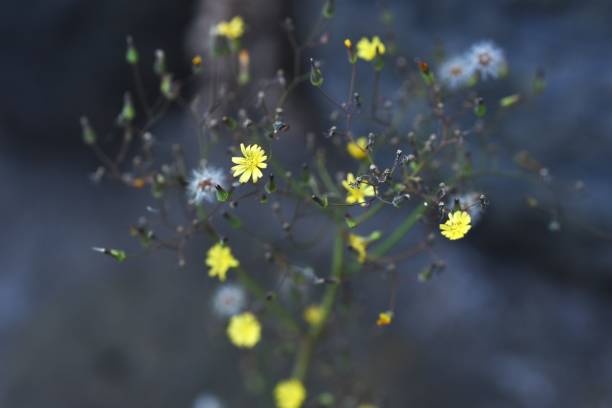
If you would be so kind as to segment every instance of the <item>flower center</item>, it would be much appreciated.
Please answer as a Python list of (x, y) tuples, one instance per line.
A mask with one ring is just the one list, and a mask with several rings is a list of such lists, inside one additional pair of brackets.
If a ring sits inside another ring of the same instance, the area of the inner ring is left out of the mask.
[(485, 52), (480, 54), (479, 55), (479, 62), (481, 65), (485, 65), (485, 66), (490, 64), (492, 60), (492, 58), (489, 53)]
[(204, 190), (209, 189), (213, 187), (212, 179), (208, 178), (203, 180), (198, 183), (198, 186), (200, 190)]
[(461, 67), (457, 66), (451, 68), (450, 73), (453, 76), (459, 76), (461, 75), (463, 71)]

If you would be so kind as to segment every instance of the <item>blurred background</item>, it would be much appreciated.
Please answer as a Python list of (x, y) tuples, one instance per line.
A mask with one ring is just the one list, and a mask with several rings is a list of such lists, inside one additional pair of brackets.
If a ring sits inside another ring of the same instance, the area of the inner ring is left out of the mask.
[[(238, 382), (238, 355), (225, 339), (224, 324), (210, 311), (213, 286), (202, 263), (205, 247), (194, 245), (185, 268), (178, 269), (174, 255), (162, 252), (117, 263), (90, 250), (90, 246), (137, 247), (127, 230), (151, 201), (147, 191), (130, 190), (110, 182), (95, 184), (89, 179), (98, 162), (81, 140), (79, 117), (84, 114), (103, 129), (112, 123), (121, 106), (124, 91), (131, 88), (131, 74), (124, 60), (126, 34), (133, 35), (145, 65), (152, 64), (154, 49), (164, 49), (174, 72), (187, 72), (192, 55), (205, 48), (210, 24), (241, 13), (251, 26), (247, 36), (255, 76), (273, 77), (278, 66), (290, 70), (292, 56), (280, 23), (287, 16), (294, 17), (298, 31), (303, 37), (321, 9), (321, 2), (188, 0), (170, 1), (56, 0), (6, 3), (0, 16), (3, 74), (0, 78), (0, 177), (6, 193), (0, 202), (3, 230), (0, 247), (0, 406), (10, 408), (43, 407), (191, 407), (202, 393), (214, 395), (229, 407), (262, 406)], [(353, 360), (355, 381), (372, 385), (371, 399), (386, 407), (433, 406), (508, 407), (612, 407), (612, 243), (612, 181), (612, 69), (612, 2), (576, 0), (416, 1), (337, 0), (337, 15), (330, 27), (330, 42), (312, 54), (323, 61), (329, 93), (344, 96), (348, 73), (340, 40), (381, 33), (380, 15), (391, 11), (400, 51), (408, 58), (428, 58), (440, 43), (449, 53), (462, 51), (480, 39), (492, 39), (505, 50), (512, 71), (508, 80), (485, 84), (488, 91), (502, 95), (529, 88), (537, 68), (545, 70), (548, 87), (540, 97), (515, 110), (493, 136), (510, 157), (523, 146), (550, 170), (552, 178), (570, 184), (582, 180), (586, 189), (578, 195), (559, 194), (563, 215), (578, 221), (550, 229), (550, 215), (528, 209), (524, 198), (534, 191), (523, 181), (485, 178), (478, 186), (488, 193), (492, 205), (467, 239), (457, 243), (440, 242), (435, 251), (447, 261), (447, 271), (423, 285), (416, 276), (424, 262), (402, 265), (395, 323), (383, 332), (370, 327), (378, 312), (386, 307), (389, 292), (376, 276), (356, 280), (353, 291), (360, 321), (351, 335), (347, 353)], [(304, 86), (291, 105), (309, 125), (296, 123), (287, 146), (288, 159), (303, 145), (305, 130), (320, 132), (329, 126), (327, 102)], [(156, 130), (169, 143), (192, 143), (186, 115), (175, 109)], [(148, 90), (158, 87), (152, 72), (143, 77)], [(327, 265), (326, 251), (313, 264)], [(382, 227), (397, 221), (390, 211)], [(392, 93), (393, 83), (383, 82), (383, 92)]]

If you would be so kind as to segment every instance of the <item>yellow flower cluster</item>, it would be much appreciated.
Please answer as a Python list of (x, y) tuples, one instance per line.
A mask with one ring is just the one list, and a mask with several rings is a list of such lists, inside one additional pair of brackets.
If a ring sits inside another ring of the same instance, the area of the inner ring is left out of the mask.
[(245, 312), (241, 314), (234, 315), (231, 319), (227, 329), (227, 334), (231, 342), (236, 346), (240, 348), (252, 348), (258, 343), (261, 337), (261, 325), (253, 313), (249, 312)]
[(448, 220), (445, 223), (440, 225), (441, 234), (450, 240), (456, 240), (464, 237), (471, 228), (471, 217), (467, 212), (463, 211), (456, 211), (449, 214)]
[(354, 158), (358, 160), (362, 160), (368, 156), (367, 147), (368, 141), (366, 137), (361, 137), (353, 141), (349, 142), (347, 145), (347, 150), (350, 155)]
[(240, 176), (239, 182), (244, 184), (248, 182), (251, 177), (254, 184), (260, 178), (264, 176), (260, 169), (268, 168), (266, 163), (267, 157), (264, 150), (259, 145), (255, 144), (247, 146), (241, 143), (240, 147), (243, 156), (232, 157), (232, 162), (237, 165), (231, 168), (233, 172), (233, 176), (236, 177)]
[(343, 186), (347, 191), (346, 203), (351, 204), (358, 203), (365, 207), (366, 204), (366, 197), (370, 197), (375, 196), (375, 192), (374, 187), (363, 182), (357, 183), (355, 178), (352, 173), (348, 173), (346, 180), (342, 181)]
[(312, 326), (316, 326), (320, 324), (324, 317), (324, 309), (319, 305), (309, 305), (304, 311), (304, 319), (308, 324)]
[(217, 24), (216, 29), (217, 33), (220, 35), (233, 40), (240, 38), (244, 34), (245, 24), (243, 18), (240, 16), (235, 16), (229, 21), (222, 21)]
[(352, 249), (356, 251), (358, 256), (358, 263), (364, 263), (366, 259), (367, 255), (367, 246), (369, 242), (368, 238), (359, 235), (349, 234), (348, 241), (349, 239), (349, 245)]
[(384, 44), (378, 36), (374, 36), (371, 40), (366, 37), (361, 38), (357, 45), (357, 53), (358, 57), (362, 59), (367, 61), (371, 61), (375, 59), (377, 55), (382, 55), (385, 53), (386, 49)]
[(300, 380), (296, 379), (289, 379), (281, 381), (277, 384), (274, 390), (274, 394), (277, 408), (300, 408), (302, 405), (306, 397), (306, 389)]
[(237, 267), (240, 265), (239, 261), (234, 257), (229, 247), (219, 243), (217, 243), (207, 251), (206, 265), (209, 266), (209, 276), (212, 277), (218, 276), (220, 281), (225, 281), (227, 272), (230, 268)]
[(393, 317), (393, 312), (389, 311), (385, 311), (387, 312), (382, 312), (380, 313), (376, 323), (379, 327), (383, 327), (388, 325), (391, 324)]

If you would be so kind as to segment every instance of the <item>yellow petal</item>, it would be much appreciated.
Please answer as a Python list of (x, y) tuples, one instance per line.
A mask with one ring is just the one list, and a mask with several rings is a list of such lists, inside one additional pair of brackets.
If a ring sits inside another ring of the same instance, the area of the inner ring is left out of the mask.
[(251, 175), (251, 171), (247, 169), (242, 174), (239, 180), (240, 183), (247, 183)]

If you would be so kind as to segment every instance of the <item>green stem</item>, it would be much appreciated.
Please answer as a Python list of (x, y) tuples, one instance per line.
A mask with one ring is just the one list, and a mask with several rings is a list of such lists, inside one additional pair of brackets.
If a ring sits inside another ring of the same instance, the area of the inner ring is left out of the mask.
[(378, 257), (385, 255), (390, 250), (401, 240), (423, 216), (427, 207), (421, 203), (417, 208), (415, 208), (403, 222), (383, 241), (370, 252), (371, 256)]
[[(303, 381), (307, 373), (311, 358), (317, 342), (323, 331), (331, 315), (337, 294), (338, 284), (335, 283), (327, 285), (321, 305), (323, 311), (321, 320), (317, 324), (312, 326), (309, 332), (303, 341), (298, 351), (292, 377)], [(331, 277), (340, 282), (343, 268), (343, 260), (344, 246), (341, 231), (338, 231), (335, 238), (331, 270)]]
[(300, 333), (300, 327), (295, 321), (289, 312), (284, 308), (275, 300), (269, 300), (267, 291), (260, 286), (243, 268), (239, 267), (237, 271), (238, 278), (241, 284), (251, 293), (263, 303), (264, 303), (269, 310), (283, 321), (287, 328), (297, 333)]

